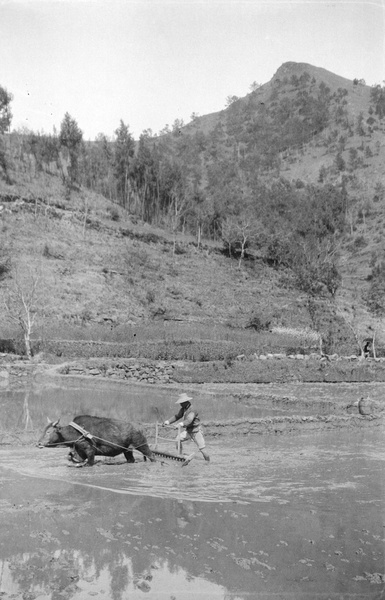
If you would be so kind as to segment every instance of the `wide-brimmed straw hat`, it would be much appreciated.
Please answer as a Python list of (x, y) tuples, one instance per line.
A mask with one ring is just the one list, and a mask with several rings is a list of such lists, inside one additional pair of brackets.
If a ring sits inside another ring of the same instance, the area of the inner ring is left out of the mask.
[(176, 402), (176, 404), (181, 404), (186, 402), (190, 402), (192, 399), (192, 397), (189, 397), (186, 393), (182, 393), (179, 397)]

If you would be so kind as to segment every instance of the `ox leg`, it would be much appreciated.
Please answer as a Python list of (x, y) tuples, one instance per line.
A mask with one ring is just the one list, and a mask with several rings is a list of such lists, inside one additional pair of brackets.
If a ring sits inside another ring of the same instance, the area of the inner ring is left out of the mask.
[(146, 460), (146, 456), (151, 462), (156, 462), (156, 459), (155, 459), (151, 450), (147, 444), (146, 444), (142, 446), (141, 445), (140, 450), (144, 456), (144, 460)]
[(77, 464), (82, 463), (86, 461), (87, 457), (86, 453), (81, 449), (80, 448), (76, 448), (76, 446), (73, 446), (68, 455), (68, 460), (72, 462)]
[(135, 463), (135, 458), (134, 458), (132, 450), (127, 450), (123, 452), (123, 453), (128, 463)]
[(87, 460), (87, 464), (88, 466), (92, 466), (94, 465), (95, 457), (95, 452), (93, 451), (89, 453), (88, 454)]
[(92, 444), (87, 444), (86, 446), (82, 446), (82, 447), (79, 451), (79, 448), (76, 448), (80, 456), (85, 456), (86, 460), (86, 465), (89, 466), (93, 466), (94, 464), (96, 451)]

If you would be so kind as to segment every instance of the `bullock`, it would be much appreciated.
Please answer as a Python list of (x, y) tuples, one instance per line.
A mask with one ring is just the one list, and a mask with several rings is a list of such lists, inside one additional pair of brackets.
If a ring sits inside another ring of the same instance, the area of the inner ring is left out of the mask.
[[(155, 459), (142, 430), (138, 426), (131, 423), (109, 418), (86, 415), (76, 416), (68, 425), (60, 426), (58, 421), (49, 421), (37, 444), (40, 448), (68, 447), (72, 449), (69, 456), (71, 460), (92, 466), (96, 455), (113, 457), (123, 453), (128, 463), (134, 463), (133, 449), (140, 452), (153, 463)], [(52, 428), (47, 443), (43, 444), (43, 440), (47, 431)]]

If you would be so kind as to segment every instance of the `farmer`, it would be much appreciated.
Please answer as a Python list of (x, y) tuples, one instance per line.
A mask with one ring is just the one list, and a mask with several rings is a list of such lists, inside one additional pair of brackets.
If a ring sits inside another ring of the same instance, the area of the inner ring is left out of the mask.
[(180, 409), (178, 413), (162, 424), (169, 425), (183, 418), (183, 421), (179, 424), (186, 429), (180, 435), (179, 439), (177, 435), (177, 441), (185, 440), (188, 437), (194, 441), (206, 461), (210, 461), (210, 458), (205, 449), (205, 443), (200, 424), (200, 420), (198, 416), (198, 412), (191, 407), (191, 402), (192, 398), (185, 393), (182, 393), (177, 400), (176, 404), (180, 405)]

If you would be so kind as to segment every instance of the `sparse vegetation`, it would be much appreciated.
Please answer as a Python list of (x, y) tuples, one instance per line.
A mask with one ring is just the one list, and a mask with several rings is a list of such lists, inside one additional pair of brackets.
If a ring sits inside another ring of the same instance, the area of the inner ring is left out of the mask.
[(42, 283), (42, 278), (40, 272), (29, 269), (24, 273), (18, 267), (12, 267), (10, 275), (10, 279), (4, 287), (3, 294), (3, 305), (5, 309), (5, 318), (16, 325), (21, 331), (23, 336), (25, 347), (25, 351), (28, 358), (32, 358), (31, 337), (35, 329), (37, 319), (42, 316), (44, 307)]
[[(227, 109), (216, 114), (193, 118), (188, 126), (178, 119), (157, 136), (146, 130), (136, 144), (123, 120), (111, 140), (102, 134), (93, 142), (84, 142), (79, 124), (66, 112), (59, 136), (22, 131), (0, 136), (0, 209), (4, 238), (12, 241), (0, 263), (0, 286), (4, 289), (10, 263), (41, 265), (52, 305), (35, 336), (48, 338), (48, 330), (59, 318), (61, 336), (114, 336), (120, 325), (150, 321), (152, 333), (159, 319), (165, 328), (175, 323), (182, 337), (190, 335), (181, 327), (184, 321), (202, 322), (207, 337), (215, 340), (216, 328), (225, 322), (232, 326), (221, 330), (258, 335), (268, 327), (315, 327), (308, 309), (310, 298), (317, 306), (317, 326), (322, 333), (324, 346), (336, 348), (349, 337), (334, 327), (337, 318), (326, 313), (324, 304), (352, 294), (352, 279), (359, 276), (363, 284), (358, 301), (361, 319), (379, 318), (380, 286), (375, 290), (376, 269), (368, 280), (368, 257), (372, 251), (381, 252), (381, 234), (372, 235), (382, 215), (384, 159), (380, 138), (383, 88), (370, 88), (359, 80), (360, 93), (353, 93), (351, 82), (307, 65), (286, 64), (267, 85), (252, 84), (252, 93), (245, 98), (232, 98)], [(9, 131), (11, 96), (7, 91), (4, 116), (8, 120), (2, 131)], [(268, 302), (271, 308), (266, 319), (258, 307)], [(382, 324), (376, 324), (381, 339)]]

